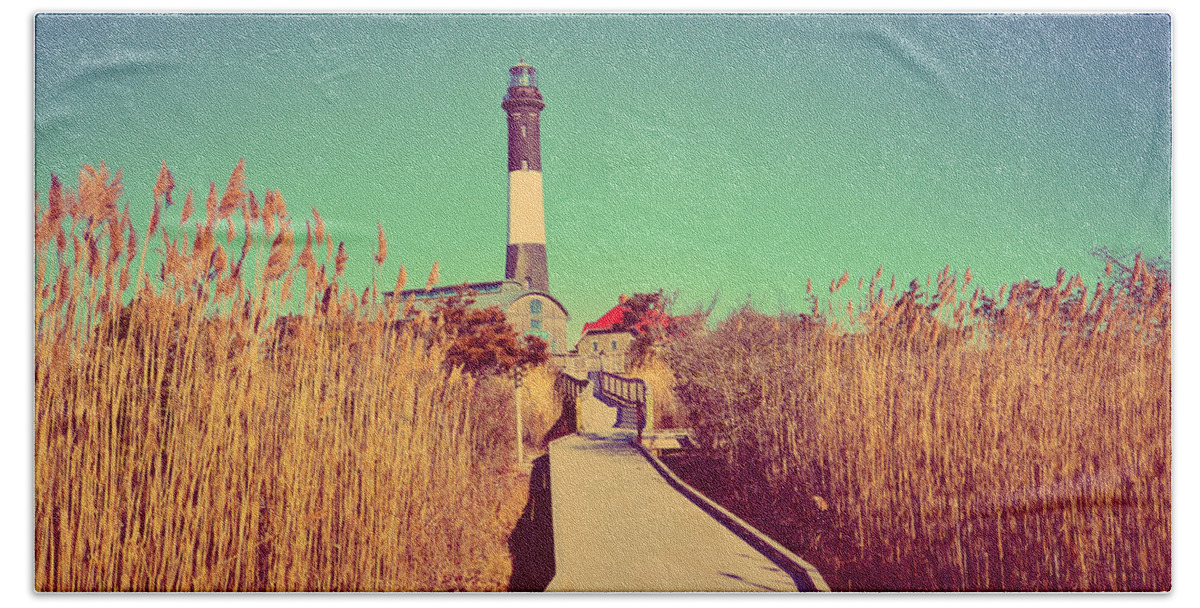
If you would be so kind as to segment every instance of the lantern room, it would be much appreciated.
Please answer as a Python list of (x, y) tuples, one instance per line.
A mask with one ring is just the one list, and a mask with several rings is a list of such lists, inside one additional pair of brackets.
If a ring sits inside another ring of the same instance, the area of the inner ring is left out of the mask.
[(510, 68), (510, 77), (509, 88), (520, 87), (536, 87), (535, 67), (525, 64), (523, 57), (518, 64)]

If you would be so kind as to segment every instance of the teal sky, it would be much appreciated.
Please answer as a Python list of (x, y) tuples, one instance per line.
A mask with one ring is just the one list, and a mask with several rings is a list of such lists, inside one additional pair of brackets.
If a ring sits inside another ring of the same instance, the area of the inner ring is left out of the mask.
[(377, 220), (390, 237), (383, 283), (389, 286), (401, 262), (419, 284), (436, 258), (444, 285), (503, 276), (507, 195), (505, 123), (500, 106), (509, 66), (522, 56), (537, 68), (543, 96), (542, 143), (551, 288), (571, 312), (570, 333), (605, 312), (622, 292), (678, 289), (683, 311), (720, 293), (718, 315), (745, 302), (748, 293), (761, 309), (805, 309), (805, 280), (822, 290), (843, 272), (869, 277), (880, 264), (903, 283), (950, 265), (991, 288), (1022, 278), (1050, 280), (1060, 265), (1093, 281), (1103, 269), (1087, 252), (1099, 245), (1169, 256), (1171, 245), (1171, 21), (1164, 15), (973, 16), (969, 15), (305, 16), (40, 16), (35, 33), (35, 186), (45, 191), (51, 170), (72, 180), (82, 162), (122, 167), (135, 222), (145, 227), (159, 161), (166, 159), (182, 195), (191, 186), (202, 199), (210, 180), (222, 188), (238, 158), (245, 157), (250, 189), (278, 188), (299, 220), (315, 205), (350, 252), (349, 282), (360, 288), (370, 282)]

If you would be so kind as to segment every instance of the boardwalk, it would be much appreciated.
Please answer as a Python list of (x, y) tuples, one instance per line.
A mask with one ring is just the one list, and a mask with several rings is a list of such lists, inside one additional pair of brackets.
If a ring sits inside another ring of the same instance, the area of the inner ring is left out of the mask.
[(610, 429), (608, 434), (571, 435), (551, 442), (549, 453), (555, 575), (546, 591), (797, 591), (793, 578), (670, 486), (645, 456), (629, 443), (630, 432)]

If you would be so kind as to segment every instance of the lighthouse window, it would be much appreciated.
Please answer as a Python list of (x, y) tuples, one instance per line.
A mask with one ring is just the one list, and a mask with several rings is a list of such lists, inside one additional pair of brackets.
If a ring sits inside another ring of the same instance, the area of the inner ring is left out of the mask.
[(521, 128), (521, 132), (522, 138), (523, 138), (527, 137), (527, 133), (526, 126), (522, 124)]
[(615, 340), (611, 342), (612, 349), (615, 351), (617, 348), (617, 344)]
[(530, 303), (530, 310), (531, 314), (542, 314), (542, 301), (534, 299)]
[(541, 329), (542, 327), (542, 323), (541, 319), (532, 319), (531, 322), (531, 328), (534, 329)]
[(521, 162), (521, 169), (524, 170), (528, 170), (528, 162), (525, 158)]
[(594, 341), (593, 344), (593, 350), (594, 352), (598, 350), (598, 342)]

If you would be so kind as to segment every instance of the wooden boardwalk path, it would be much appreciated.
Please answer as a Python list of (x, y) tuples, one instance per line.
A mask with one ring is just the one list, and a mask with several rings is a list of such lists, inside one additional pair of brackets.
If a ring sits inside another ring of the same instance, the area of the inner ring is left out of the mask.
[(555, 574), (546, 591), (792, 591), (813, 589), (813, 583), (806, 578), (799, 587), (797, 580), (674, 488), (639, 449), (630, 443), (632, 432), (614, 428), (607, 432), (563, 437), (550, 443), (549, 458)]

